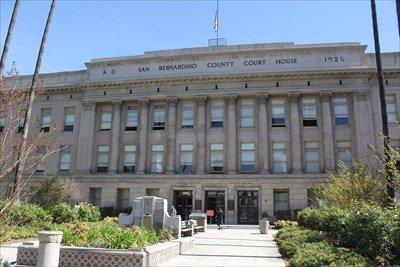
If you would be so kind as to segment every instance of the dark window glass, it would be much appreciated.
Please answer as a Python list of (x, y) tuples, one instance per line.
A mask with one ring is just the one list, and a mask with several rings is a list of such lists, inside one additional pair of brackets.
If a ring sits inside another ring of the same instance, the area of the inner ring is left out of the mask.
[(137, 127), (135, 126), (131, 126), (133, 127), (127, 127), (126, 126), (125, 131), (136, 131), (137, 129)]
[(211, 167), (210, 168), (210, 172), (213, 173), (222, 173), (223, 171), (223, 166), (213, 166)]
[(285, 127), (285, 119), (283, 118), (272, 118), (272, 127)]
[(102, 173), (106, 173), (108, 171), (108, 167), (102, 167), (98, 166), (97, 168), (97, 172)]
[(212, 121), (211, 123), (211, 127), (214, 128), (222, 128), (223, 126), (223, 121)]
[(123, 172), (124, 171), (126, 173), (134, 173), (135, 171), (135, 166), (124, 166)]
[(72, 132), (73, 131), (73, 127), (75, 126), (71, 125), (65, 125), (64, 128), (64, 130), (62, 131), (67, 132)]
[(345, 124), (349, 124), (349, 122), (348, 117), (336, 117), (335, 119), (335, 123), (341, 125)]
[(304, 119), (303, 122), (303, 127), (313, 126), (317, 126), (317, 120), (315, 119)]
[(241, 172), (244, 173), (255, 173), (255, 165), (253, 164), (242, 164), (241, 167)]
[(193, 173), (193, 165), (180, 165), (180, 173)]
[(190, 129), (193, 128), (193, 125), (182, 125), (182, 128), (186, 129)]
[(41, 132), (49, 132), (49, 129), (51, 128), (47, 127), (42, 127), (41, 130)]
[(154, 122), (153, 129), (154, 130), (164, 130), (165, 128), (165, 122)]

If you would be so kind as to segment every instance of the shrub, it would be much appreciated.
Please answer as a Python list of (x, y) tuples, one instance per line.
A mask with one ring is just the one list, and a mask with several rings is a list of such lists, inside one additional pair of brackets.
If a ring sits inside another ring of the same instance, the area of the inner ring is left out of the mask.
[(303, 244), (299, 247), (294, 255), (290, 260), (290, 264), (294, 267), (298, 266), (305, 267), (316, 267), (329, 265), (330, 263), (335, 261), (335, 255), (333, 246), (326, 242), (319, 242), (317, 243), (307, 243)]
[(281, 220), (277, 220), (279, 221), (275, 221), (273, 224), (275, 227), (275, 229), (281, 229), (285, 227), (293, 226), (297, 226), (299, 224), (295, 221), (291, 221)]
[(19, 226), (49, 222), (53, 221), (51, 215), (42, 208), (38, 206), (31, 204), (26, 203), (22, 203), (13, 206), (5, 213), (4, 220), (6, 224), (15, 226)]
[(99, 208), (90, 204), (86, 203), (80, 203), (75, 207), (78, 214), (78, 218), (80, 221), (89, 222), (95, 222), (100, 220), (101, 216)]
[(60, 203), (51, 208), (50, 207), (50, 212), (53, 218), (53, 222), (56, 223), (61, 224), (59, 223), (73, 222), (77, 220), (78, 219), (78, 215), (76, 211), (69, 205), (68, 204)]

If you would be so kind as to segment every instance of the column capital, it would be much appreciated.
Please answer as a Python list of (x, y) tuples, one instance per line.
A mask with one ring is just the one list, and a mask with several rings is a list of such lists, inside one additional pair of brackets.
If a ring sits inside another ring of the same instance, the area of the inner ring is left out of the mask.
[(95, 110), (96, 102), (92, 101), (87, 101), (89, 102), (82, 102), (83, 109), (86, 111), (93, 111)]
[(115, 108), (120, 108), (120, 107), (122, 103), (122, 101), (120, 100), (113, 100), (115, 101), (111, 101), (112, 106)]
[(256, 94), (256, 97), (260, 104), (266, 104), (268, 99), (269, 95), (268, 93), (260, 93)]
[(300, 92), (296, 91), (291, 91), (293, 92), (289, 92), (288, 97), (289, 95), (289, 100), (292, 102), (296, 102), (296, 104), (299, 100), (300, 94)]
[(138, 102), (140, 106), (140, 107), (145, 108), (147, 108), (149, 105), (149, 99), (147, 98), (141, 98), (137, 100), (139, 101)]
[(353, 94), (356, 101), (364, 101), (368, 100), (370, 96), (370, 92), (366, 90), (362, 91), (355, 91)]
[(332, 99), (332, 92), (320, 92), (320, 94), (322, 102), (330, 102)]
[(237, 95), (227, 95), (226, 97), (228, 104), (236, 104), (237, 99)]
[(166, 96), (166, 101), (168, 105), (176, 105), (179, 99), (177, 96), (168, 96), (167, 98)]
[(195, 98), (196, 102), (200, 105), (205, 105), (207, 101), (207, 96), (196, 96)]

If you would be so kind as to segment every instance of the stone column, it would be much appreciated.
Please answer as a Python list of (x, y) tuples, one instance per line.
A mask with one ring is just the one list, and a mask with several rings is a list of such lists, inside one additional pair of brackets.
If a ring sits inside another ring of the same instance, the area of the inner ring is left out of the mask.
[(59, 266), (60, 245), (62, 238), (62, 232), (58, 231), (41, 231), (38, 233), (39, 245), (38, 251), (37, 266), (44, 267), (50, 267)]
[(301, 154), (302, 156), (301, 135), (300, 127), (299, 104), (299, 100), (300, 92), (289, 92), (290, 108), (290, 121), (291, 125), (290, 129), (291, 133), (291, 148), (292, 170), (293, 173), (302, 173), (302, 159)]
[(111, 156), (110, 173), (116, 173), (118, 170), (119, 164), (118, 166), (118, 161), (120, 149), (119, 147), (121, 118), (121, 101), (112, 101), (113, 109), (112, 125), (111, 136)]
[(269, 149), (268, 144), (269, 146), (268, 131), (267, 106), (267, 104), (268, 94), (258, 94), (257, 97), (259, 104), (259, 130), (258, 128), (259, 134), (259, 163), (260, 173), (263, 174), (269, 173)]
[(227, 158), (228, 174), (232, 174), (236, 173), (236, 165), (237, 167), (236, 158), (236, 143), (237, 139), (236, 126), (236, 107), (237, 95), (228, 95), (226, 97), (228, 105), (228, 122), (226, 134), (227, 134), (227, 141), (228, 147), (227, 152)]
[(331, 106), (332, 96), (332, 92), (321, 92), (322, 106), (322, 119), (324, 150), (324, 164), (326, 172), (333, 172), (335, 168), (335, 164), (334, 141), (333, 131), (332, 116)]
[(94, 102), (82, 102), (82, 108), (83, 106), (80, 124), (77, 151), (76, 169), (77, 173), (89, 173), (91, 170), (91, 163), (93, 155), (93, 151), (94, 135), (96, 124), (96, 115), (95, 117), (96, 103)]
[(137, 173), (140, 174), (144, 174), (146, 171), (146, 166), (147, 148), (147, 144), (148, 122), (148, 117), (149, 99), (145, 98), (146, 99), (139, 99), (140, 111), (139, 133), (138, 144), (138, 164)]
[(167, 132), (166, 143), (166, 173), (170, 174), (174, 173), (175, 169), (175, 148), (176, 126), (176, 106), (178, 101), (178, 97), (169, 97), (167, 98), (168, 110)]
[(197, 139), (196, 150), (196, 160), (195, 164), (196, 168), (196, 174), (205, 174), (205, 166), (206, 144), (206, 109), (207, 97), (203, 96), (196, 97), (197, 107), (197, 111), (196, 134)]

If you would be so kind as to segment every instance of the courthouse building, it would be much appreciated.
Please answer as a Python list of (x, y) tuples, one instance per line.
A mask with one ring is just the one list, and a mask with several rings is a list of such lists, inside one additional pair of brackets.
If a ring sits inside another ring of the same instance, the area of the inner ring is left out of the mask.
[[(366, 53), (366, 46), (358, 43), (338, 43), (303, 45), (288, 43), (236, 45), (155, 51), (136, 56), (97, 59), (87, 62), (84, 70), (44, 74), (45, 93), (36, 100), (32, 114), (38, 120), (37, 130), (46, 131), (55, 125), (63, 125), (60, 140), (61, 151), (37, 166), (38, 175), (51, 175), (58, 174), (78, 178), (86, 188), (79, 198), (101, 206), (124, 208), (129, 206), (129, 199), (145, 195), (165, 197), (185, 219), (192, 212), (203, 212), (221, 207), (225, 214), (225, 224), (255, 224), (265, 211), (271, 217), (278, 212), (301, 209), (309, 205), (310, 189), (326, 181), (328, 173), (337, 170), (339, 158), (351, 169), (351, 156), (373, 166), (377, 164), (367, 145), (382, 146), (380, 135), (382, 131), (380, 105), (374, 54)], [(382, 53), (391, 144), (399, 147), (400, 133), (394, 122), (399, 121), (400, 99), (400, 52)], [(29, 85), (31, 76), (22, 76), (20, 85)]]

